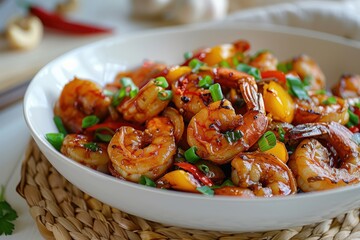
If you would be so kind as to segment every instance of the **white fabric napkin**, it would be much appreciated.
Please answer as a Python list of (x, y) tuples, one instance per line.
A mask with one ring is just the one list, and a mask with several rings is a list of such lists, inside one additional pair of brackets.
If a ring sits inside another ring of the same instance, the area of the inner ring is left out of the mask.
[(225, 21), (235, 21), (283, 25), (308, 29), (332, 34), (360, 41), (360, 0), (327, 1), (296, 1), (271, 5), (263, 6), (236, 11), (227, 17)]

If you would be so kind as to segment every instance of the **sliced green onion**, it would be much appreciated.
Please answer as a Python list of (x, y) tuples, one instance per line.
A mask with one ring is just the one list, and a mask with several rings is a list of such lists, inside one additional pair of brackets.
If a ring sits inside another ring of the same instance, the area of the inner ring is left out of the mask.
[(171, 90), (165, 90), (158, 92), (158, 98), (162, 101), (164, 101), (171, 100), (173, 95)]
[(59, 116), (55, 116), (54, 115), (53, 120), (59, 132), (65, 135), (69, 134), (68, 133), (63, 124), (62, 120)]
[(133, 82), (131, 78), (127, 77), (124, 77), (120, 79), (120, 82), (122, 86), (122, 88), (130, 86), (131, 87), (136, 87), (136, 86)]
[(286, 73), (292, 70), (293, 68), (292, 63), (290, 62), (286, 63), (279, 63), (277, 66), (277, 70), (281, 71), (285, 73)]
[(221, 185), (214, 185), (210, 187), (213, 189), (221, 188), (227, 186), (234, 186), (234, 183), (229, 179), (225, 180)]
[(59, 151), (60, 151), (62, 145), (65, 137), (63, 133), (47, 133), (45, 136), (45, 137), (50, 144), (56, 149)]
[(110, 142), (113, 136), (113, 135), (99, 133), (95, 133), (95, 137), (101, 141), (104, 142)]
[(276, 145), (276, 138), (275, 134), (271, 131), (267, 131), (259, 140), (258, 143), (260, 150), (261, 151), (263, 152), (268, 150), (272, 148)]
[(184, 55), (185, 60), (187, 60), (193, 57), (193, 53), (191, 52), (185, 52)]
[(130, 98), (133, 98), (138, 94), (139, 90), (138, 89), (135, 89), (131, 90), (129, 94)]
[(114, 95), (112, 101), (112, 106), (117, 107), (123, 100), (126, 96), (127, 95), (126, 90), (126, 88), (122, 88), (118, 90)]
[(86, 116), (86, 117), (82, 119), (82, 128), (87, 128), (92, 126), (96, 124), (100, 121), (98, 117), (94, 115), (89, 115), (91, 116)]
[(320, 95), (324, 95), (328, 92), (324, 89), (320, 89), (320, 90), (315, 91), (315, 94)]
[(100, 127), (96, 129), (95, 132), (96, 133), (100, 133), (105, 131), (109, 133), (111, 134), (109, 135), (114, 135), (115, 133), (115, 131), (108, 127)]
[(309, 87), (311, 84), (311, 83), (313, 80), (314, 78), (312, 77), (314, 76), (309, 75), (305, 76), (305, 77), (302, 82), (303, 82), (303, 86), (305, 87)]
[(205, 195), (212, 196), (214, 195), (214, 190), (213, 190), (208, 186), (203, 186), (201, 187), (197, 187), (196, 190)]
[(189, 63), (189, 67), (192, 68), (192, 72), (197, 72), (200, 68), (201, 67), (205, 64), (204, 63), (197, 59), (192, 59)]
[(349, 118), (349, 122), (353, 125), (358, 125), (359, 123), (359, 116), (354, 113), (349, 109), (348, 108)]
[(161, 76), (154, 79), (154, 84), (157, 86), (159, 86), (163, 88), (167, 88), (169, 85), (165, 77)]
[(225, 68), (230, 68), (230, 64), (225, 60), (223, 60), (219, 62), (219, 66)]
[(88, 149), (93, 152), (99, 151), (101, 149), (99, 145), (97, 143), (91, 142), (90, 143), (86, 143), (82, 145), (87, 149)]
[(238, 54), (237, 52), (233, 58), (232, 57), (232, 62), (235, 67), (240, 64), (239, 57), (242, 59), (244, 59), (244, 54), (242, 52), (238, 52)]
[(210, 171), (209, 167), (205, 164), (200, 164), (197, 166), (202, 172), (207, 173)]
[(156, 186), (155, 182), (146, 176), (142, 175), (139, 180), (139, 184), (140, 184), (151, 187), (156, 187)]
[(350, 122), (352, 121), (349, 121), (344, 125), (348, 128), (352, 128), (350, 127), (356, 126), (352, 123)]
[(336, 97), (332, 96), (330, 96), (330, 97), (323, 101), (322, 104), (327, 105), (336, 104), (337, 102), (337, 101)]
[(281, 142), (285, 142), (285, 129), (284, 131), (283, 127), (280, 126), (278, 130), (279, 138), (279, 139)]
[(203, 88), (207, 88), (206, 89), (210, 87), (213, 83), (213, 79), (208, 75), (206, 75), (206, 76), (201, 79), (200, 79), (198, 83), (199, 87)]
[(250, 66), (246, 64), (241, 63), (236, 66), (236, 70), (247, 73), (247, 74), (252, 75), (255, 79), (256, 80), (261, 80), (261, 76), (260, 72), (257, 68), (253, 67)]
[(221, 100), (224, 98), (221, 88), (220, 84), (218, 83), (211, 85), (209, 88), (212, 98), (214, 102)]
[(224, 133), (224, 136), (229, 143), (232, 143), (236, 142), (243, 137), (243, 135), (241, 131), (240, 130), (236, 130), (234, 131), (228, 131)]
[(305, 89), (303, 84), (299, 78), (297, 77), (292, 76), (288, 76), (286, 77), (288, 88), (289, 86), (289, 93), (294, 96), (300, 99), (309, 99), (309, 97)]
[(185, 151), (184, 156), (187, 162), (194, 163), (195, 163), (199, 160), (202, 159), (196, 154), (197, 148), (194, 146), (191, 147), (187, 150)]

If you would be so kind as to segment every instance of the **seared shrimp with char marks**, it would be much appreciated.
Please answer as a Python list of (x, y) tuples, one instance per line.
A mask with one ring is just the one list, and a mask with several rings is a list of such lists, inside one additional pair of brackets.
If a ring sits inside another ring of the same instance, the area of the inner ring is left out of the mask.
[(103, 172), (107, 172), (107, 165), (109, 161), (109, 157), (107, 153), (107, 144), (103, 143), (98, 143), (93, 142), (93, 137), (91, 136), (79, 134), (67, 134), (65, 137), (60, 151), (66, 156), (82, 164), (92, 168)]
[[(249, 75), (233, 70), (221, 68), (213, 70), (215, 82), (224, 82), (227, 86), (239, 88), (243, 98), (247, 106), (248, 110), (244, 115), (237, 115), (234, 109), (229, 101), (225, 99), (212, 103), (207, 107), (199, 111), (191, 120), (188, 126), (187, 133), (187, 140), (189, 145), (197, 147), (197, 153), (201, 158), (213, 161), (218, 164), (223, 164), (228, 162), (239, 153), (248, 150), (263, 134), (267, 130), (268, 120), (265, 114), (264, 103), (261, 94), (257, 94), (257, 86), (254, 79)], [(224, 134), (229, 131), (235, 131), (241, 134), (242, 138), (230, 143)]]
[[(293, 172), (297, 180), (298, 185), (303, 192), (325, 190), (357, 183), (360, 181), (360, 166), (359, 145), (352, 140), (353, 135), (346, 127), (334, 122), (329, 123), (316, 123), (299, 125), (290, 130), (289, 135), (289, 139), (294, 139), (311, 138), (304, 140), (299, 144), (289, 161), (289, 166)], [(322, 139), (330, 143), (335, 150), (340, 159), (335, 159), (331, 158), (330, 153), (319, 141), (313, 138)]]
[(62, 120), (65, 126), (70, 132), (74, 133), (78, 133), (82, 132), (82, 122), (83, 118), (89, 115), (96, 115), (98, 118), (103, 119), (107, 116), (109, 112), (108, 108), (110, 105), (111, 100), (103, 94), (102, 89), (95, 83), (88, 80), (83, 80), (75, 78), (65, 85), (58, 100), (55, 105), (54, 110), (55, 115), (59, 116)]
[(320, 122), (329, 122), (333, 121), (344, 125), (348, 122), (349, 118), (348, 109), (349, 105), (344, 99), (336, 97), (331, 97), (335, 101), (332, 103), (328, 102), (330, 97), (325, 95), (320, 94), (316, 95), (311, 95), (309, 100), (304, 100), (296, 98), (295, 101), (295, 112), (293, 122), (295, 124), (309, 123)]
[(111, 162), (113, 170), (117, 172), (121, 177), (129, 181), (138, 182), (141, 176), (144, 175), (153, 180), (161, 176), (173, 163), (173, 156), (176, 152), (176, 148), (174, 134), (173, 136), (174, 127), (169, 119), (165, 117), (155, 117), (147, 122), (147, 128), (143, 132), (127, 126), (120, 127), (111, 140), (108, 146), (108, 152)]
[(120, 104), (117, 108), (120, 113), (122, 114), (124, 119), (128, 121), (134, 121), (141, 124), (150, 119), (156, 116), (165, 109), (170, 102), (171, 98), (166, 99), (167, 96), (163, 96), (166, 98), (162, 100), (160, 94), (168, 94), (163, 87), (158, 85), (155, 78), (148, 82), (145, 86), (140, 89), (137, 95)]
[(286, 164), (285, 164), (279, 159), (273, 155), (259, 152), (241, 153), (233, 159), (231, 163), (232, 169), (231, 178), (236, 187), (227, 187), (221, 191), (219, 189), (217, 194), (225, 195), (229, 195), (247, 197), (270, 197), (280, 195), (284, 196), (287, 195), (295, 194), (297, 190), (296, 181), (291, 171)]

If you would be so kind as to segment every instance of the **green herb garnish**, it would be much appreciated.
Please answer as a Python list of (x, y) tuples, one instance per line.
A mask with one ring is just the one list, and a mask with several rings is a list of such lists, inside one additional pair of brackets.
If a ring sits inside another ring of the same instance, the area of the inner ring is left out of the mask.
[(89, 115), (91, 116), (86, 116), (86, 117), (82, 119), (82, 128), (87, 128), (92, 126), (98, 123), (100, 120), (97, 116), (93, 115)]
[(10, 235), (13, 233), (15, 226), (13, 222), (15, 220), (19, 217), (18, 216), (16, 212), (11, 206), (5, 199), (5, 187), (1, 185), (0, 196), (0, 235)]
[(155, 182), (146, 176), (142, 175), (139, 180), (139, 184), (140, 184), (151, 187), (156, 187), (156, 186)]
[(214, 190), (212, 189), (208, 186), (203, 186), (201, 187), (197, 187), (196, 190), (205, 195), (212, 196), (214, 195)]
[(241, 63), (236, 66), (236, 70), (247, 73), (247, 74), (252, 75), (255, 79), (256, 80), (261, 80), (261, 75), (259, 69), (258, 69), (254, 67), (252, 67), (246, 64)]
[(260, 150), (261, 151), (263, 152), (268, 150), (272, 148), (276, 145), (276, 138), (275, 134), (271, 131), (267, 131), (258, 141), (258, 143)]

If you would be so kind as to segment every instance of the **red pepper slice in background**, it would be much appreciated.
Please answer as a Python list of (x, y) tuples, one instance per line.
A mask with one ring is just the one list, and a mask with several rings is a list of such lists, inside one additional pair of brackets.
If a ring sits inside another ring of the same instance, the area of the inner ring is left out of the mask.
[(358, 133), (359, 132), (359, 128), (357, 126), (353, 126), (348, 129), (353, 133)]
[(274, 78), (279, 79), (277, 80), (281, 83), (286, 83), (286, 76), (283, 72), (275, 70), (267, 70), (269, 71), (265, 71), (261, 72), (261, 77), (264, 78)]
[(75, 22), (69, 20), (56, 13), (47, 11), (40, 7), (36, 6), (30, 6), (29, 8), (29, 12), (34, 15), (38, 17), (44, 25), (46, 27), (57, 30), (69, 33), (76, 34), (83, 34), (81, 35), (87, 34), (106, 33), (110, 33), (111, 29), (94, 26), (92, 25)]
[(187, 171), (192, 174), (195, 178), (201, 181), (204, 185), (208, 186), (212, 186), (214, 185), (210, 178), (209, 178), (198, 168), (196, 166), (186, 162), (179, 162), (173, 164)]
[(108, 128), (115, 131), (119, 128), (123, 126), (129, 126), (135, 128), (133, 129), (142, 130), (144, 129), (144, 127), (130, 123), (126, 122), (102, 122), (104, 123), (97, 124), (90, 127), (86, 128), (86, 132), (88, 133), (96, 131), (97, 129), (104, 128)]
[(239, 40), (233, 43), (233, 44), (237, 51), (242, 52), (248, 51), (251, 47), (250, 43), (246, 40)]

